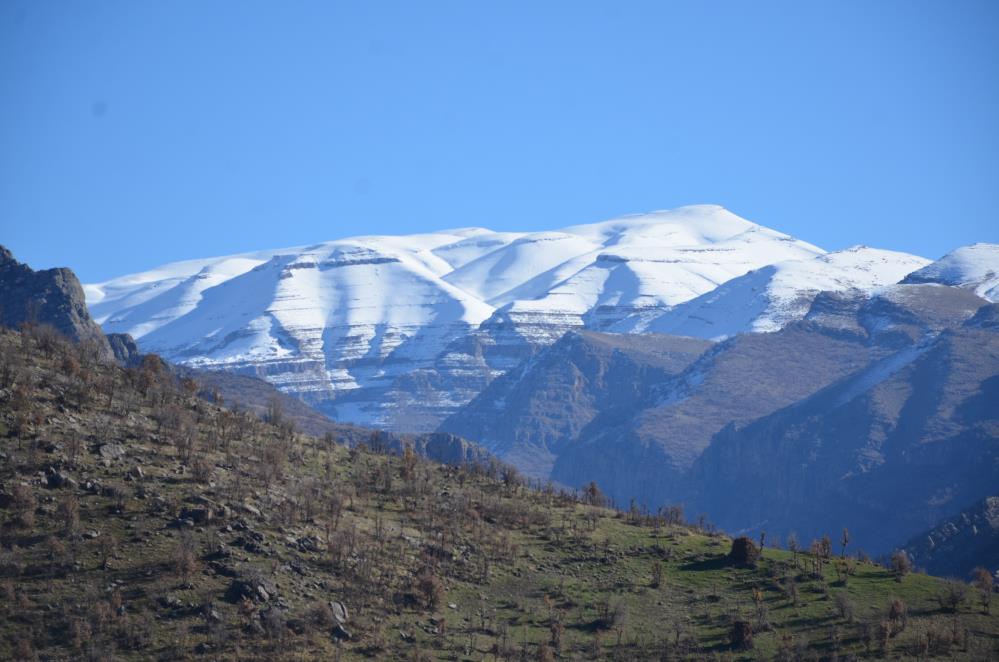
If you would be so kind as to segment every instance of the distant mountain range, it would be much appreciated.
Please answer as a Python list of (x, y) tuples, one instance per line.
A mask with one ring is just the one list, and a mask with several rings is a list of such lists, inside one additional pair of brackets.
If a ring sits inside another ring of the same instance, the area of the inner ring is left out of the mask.
[(483, 390), (489, 382), (572, 329), (664, 332), (715, 339), (746, 331), (774, 330), (803, 315), (818, 291), (868, 290), (896, 282), (930, 262), (917, 256), (859, 247), (830, 254), (810, 244), (740, 218), (719, 206), (701, 205), (537, 233), (501, 233), (474, 227), (422, 235), (354, 237), (310, 246), (183, 262), (85, 287), (91, 312), (106, 331), (132, 334), (146, 351), (154, 351), (179, 364), (255, 374), (298, 396), (338, 420), (399, 430), (431, 430)]
[(85, 287), (90, 310), (107, 331), (131, 333), (142, 348), (189, 367), (257, 375), (339, 421), (402, 431), (437, 431), (473, 441), (535, 478), (577, 487), (594, 480), (619, 503), (654, 507), (677, 502), (729, 530), (812, 537), (850, 527), (858, 543), (873, 553), (884, 553), (994, 494), (999, 477), (999, 352), (996, 321), (999, 246), (976, 243), (936, 260), (861, 245), (831, 253), (712, 206), (694, 206), (539, 233), (501, 233), (475, 228), (401, 237), (360, 237), (301, 247), (179, 263)]

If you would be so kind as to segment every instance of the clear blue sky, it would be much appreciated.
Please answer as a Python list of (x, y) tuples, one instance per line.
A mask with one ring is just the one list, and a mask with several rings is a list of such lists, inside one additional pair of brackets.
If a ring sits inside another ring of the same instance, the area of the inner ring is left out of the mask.
[(831, 249), (862, 243), (936, 257), (960, 244), (999, 240), (999, 1), (990, 0), (785, 2), (475, 1), (332, 2), (4, 0), (0, 5), (0, 241), (36, 267), (71, 265), (85, 281), (99, 280), (175, 260), (305, 243), (364, 233), (403, 233), (470, 225), (523, 230), (552, 228), (634, 212), (707, 202), (722, 204), (739, 214)]

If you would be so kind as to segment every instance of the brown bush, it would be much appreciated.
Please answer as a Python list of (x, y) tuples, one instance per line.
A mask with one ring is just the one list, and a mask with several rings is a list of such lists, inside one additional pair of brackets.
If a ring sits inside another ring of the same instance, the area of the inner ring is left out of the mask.
[(444, 600), (446, 596), (446, 592), (443, 582), (431, 570), (427, 569), (422, 572), (417, 581), (417, 589), (427, 608), (434, 611)]
[(733, 649), (738, 650), (749, 650), (753, 648), (753, 631), (751, 623), (745, 620), (735, 620), (732, 625), (729, 636), (730, 643)]
[(760, 552), (753, 541), (744, 535), (733, 540), (731, 548), (727, 558), (730, 564), (740, 567), (754, 568), (760, 556)]

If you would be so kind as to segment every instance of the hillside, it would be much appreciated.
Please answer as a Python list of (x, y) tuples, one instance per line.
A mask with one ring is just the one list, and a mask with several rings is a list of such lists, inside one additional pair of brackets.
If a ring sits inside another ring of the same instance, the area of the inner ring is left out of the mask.
[(373, 430), (338, 423), (318, 412), (293, 396), (285, 394), (266, 381), (251, 376), (211, 370), (198, 370), (177, 366), (176, 370), (179, 376), (192, 378), (197, 382), (203, 395), (212, 400), (216, 400), (230, 408), (243, 409), (263, 419), (277, 405), (282, 416), (294, 424), (297, 430), (315, 437), (322, 437), (328, 434), (334, 435), (344, 443), (353, 445), (367, 440)]
[(583, 503), (565, 494), (528, 490), (513, 472), (496, 464), (447, 466), (328, 443), (198, 399), (196, 384), (171, 380), (151, 362), (130, 370), (99, 361), (50, 335), (0, 333), (0, 413), (2, 534), (0, 656), (6, 659), (457, 659), (639, 659), (771, 658), (831, 655), (902, 659), (930, 652), (956, 659), (986, 659), (999, 653), (999, 617), (985, 615), (973, 592), (957, 601), (956, 613), (936, 599), (954, 589), (940, 580), (910, 573), (897, 583), (887, 570), (863, 561), (842, 562), (767, 548), (754, 569), (729, 562), (730, 539), (682, 524), (679, 511), (627, 514)]
[(293, 396), (283, 393), (266, 381), (252, 377), (220, 371), (206, 371), (174, 366), (169, 366), (179, 376), (197, 381), (200, 395), (236, 411), (244, 411), (267, 420), (278, 416), (284, 424), (293, 426), (295, 430), (311, 436), (336, 439), (338, 443), (353, 447), (361, 444), (376, 445), (385, 452), (402, 452), (407, 445), (420, 455), (439, 462), (486, 462), (492, 459), (491, 454), (479, 445), (454, 435), (439, 432), (414, 434), (392, 432), (339, 423), (323, 415)]
[[(655, 334), (621, 335), (590, 332), (567, 337), (492, 383), (481, 395), (446, 420), (441, 429), (475, 439), (528, 474), (578, 488), (594, 480), (621, 506), (633, 500), (652, 507), (678, 502), (727, 530), (808, 535), (850, 526), (859, 544), (872, 553), (887, 553), (921, 531), (991, 493), (997, 480), (994, 444), (999, 435), (991, 402), (998, 368), (994, 306), (965, 289), (926, 284), (888, 286), (872, 297), (857, 291), (817, 294), (805, 317), (771, 333), (740, 334), (719, 343)], [(684, 359), (665, 367), (656, 353), (685, 346)], [(740, 499), (731, 499), (732, 485), (742, 486)]]

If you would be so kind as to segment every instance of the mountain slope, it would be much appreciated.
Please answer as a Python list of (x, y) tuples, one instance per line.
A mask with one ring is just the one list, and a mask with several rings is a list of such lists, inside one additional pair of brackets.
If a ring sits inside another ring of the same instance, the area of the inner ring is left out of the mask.
[[(696, 492), (691, 502), (722, 527), (753, 531), (763, 529), (782, 536), (794, 530), (805, 539), (847, 527), (867, 550), (882, 553), (991, 493), (999, 480), (999, 395), (999, 327), (987, 319), (995, 314), (987, 308), (966, 323), (929, 335), (840, 380), (811, 397), (744, 426), (729, 426), (717, 435), (691, 471)], [(722, 485), (741, 485), (745, 498), (733, 501)]]
[(441, 429), (475, 440), (534, 478), (548, 478), (555, 458), (599, 415), (612, 411), (627, 411), (644, 398), (654, 385), (680, 372), (710, 346), (710, 342), (690, 338), (625, 336), (581, 331), (568, 333), (551, 347), (494, 381), (467, 406), (441, 424)]
[(802, 399), (870, 361), (875, 349), (867, 346), (861, 338), (829, 333), (815, 325), (801, 321), (773, 334), (748, 334), (737, 336), (712, 348), (675, 377), (653, 385), (649, 397), (636, 403), (629, 415), (601, 416), (554, 462), (551, 478), (569, 485), (584, 484), (588, 475), (621, 504), (634, 498), (652, 507), (684, 498), (686, 472), (719, 430), (732, 423), (745, 423)]
[[(923, 284), (889, 286), (872, 296), (856, 290), (818, 294), (804, 319), (773, 333), (739, 335), (717, 344), (663, 335), (571, 334), (494, 382), (475, 399), (446, 420), (441, 428), (478, 440), (529, 475), (580, 488), (593, 479), (621, 505), (633, 499), (652, 508), (677, 501), (731, 530), (765, 529), (780, 536), (795, 528), (802, 535), (817, 535), (849, 526), (869, 550), (885, 550), (984, 493), (995, 476), (988, 442), (999, 438), (984, 403), (990, 398), (996, 308), (966, 289)], [(878, 461), (886, 465), (866, 478), (842, 478), (876, 456), (889, 433), (899, 440), (897, 450)], [(655, 352), (684, 342), (689, 353), (666, 369), (656, 363)], [(882, 522), (909, 491), (912, 502), (887, 526)], [(917, 476), (930, 465), (940, 468), (908, 486), (906, 476)], [(874, 476), (891, 486), (880, 490), (864, 481)], [(623, 344), (628, 351), (597, 351)], [(739, 498), (732, 499), (732, 486), (739, 486)], [(623, 375), (620, 384), (608, 376)]]

